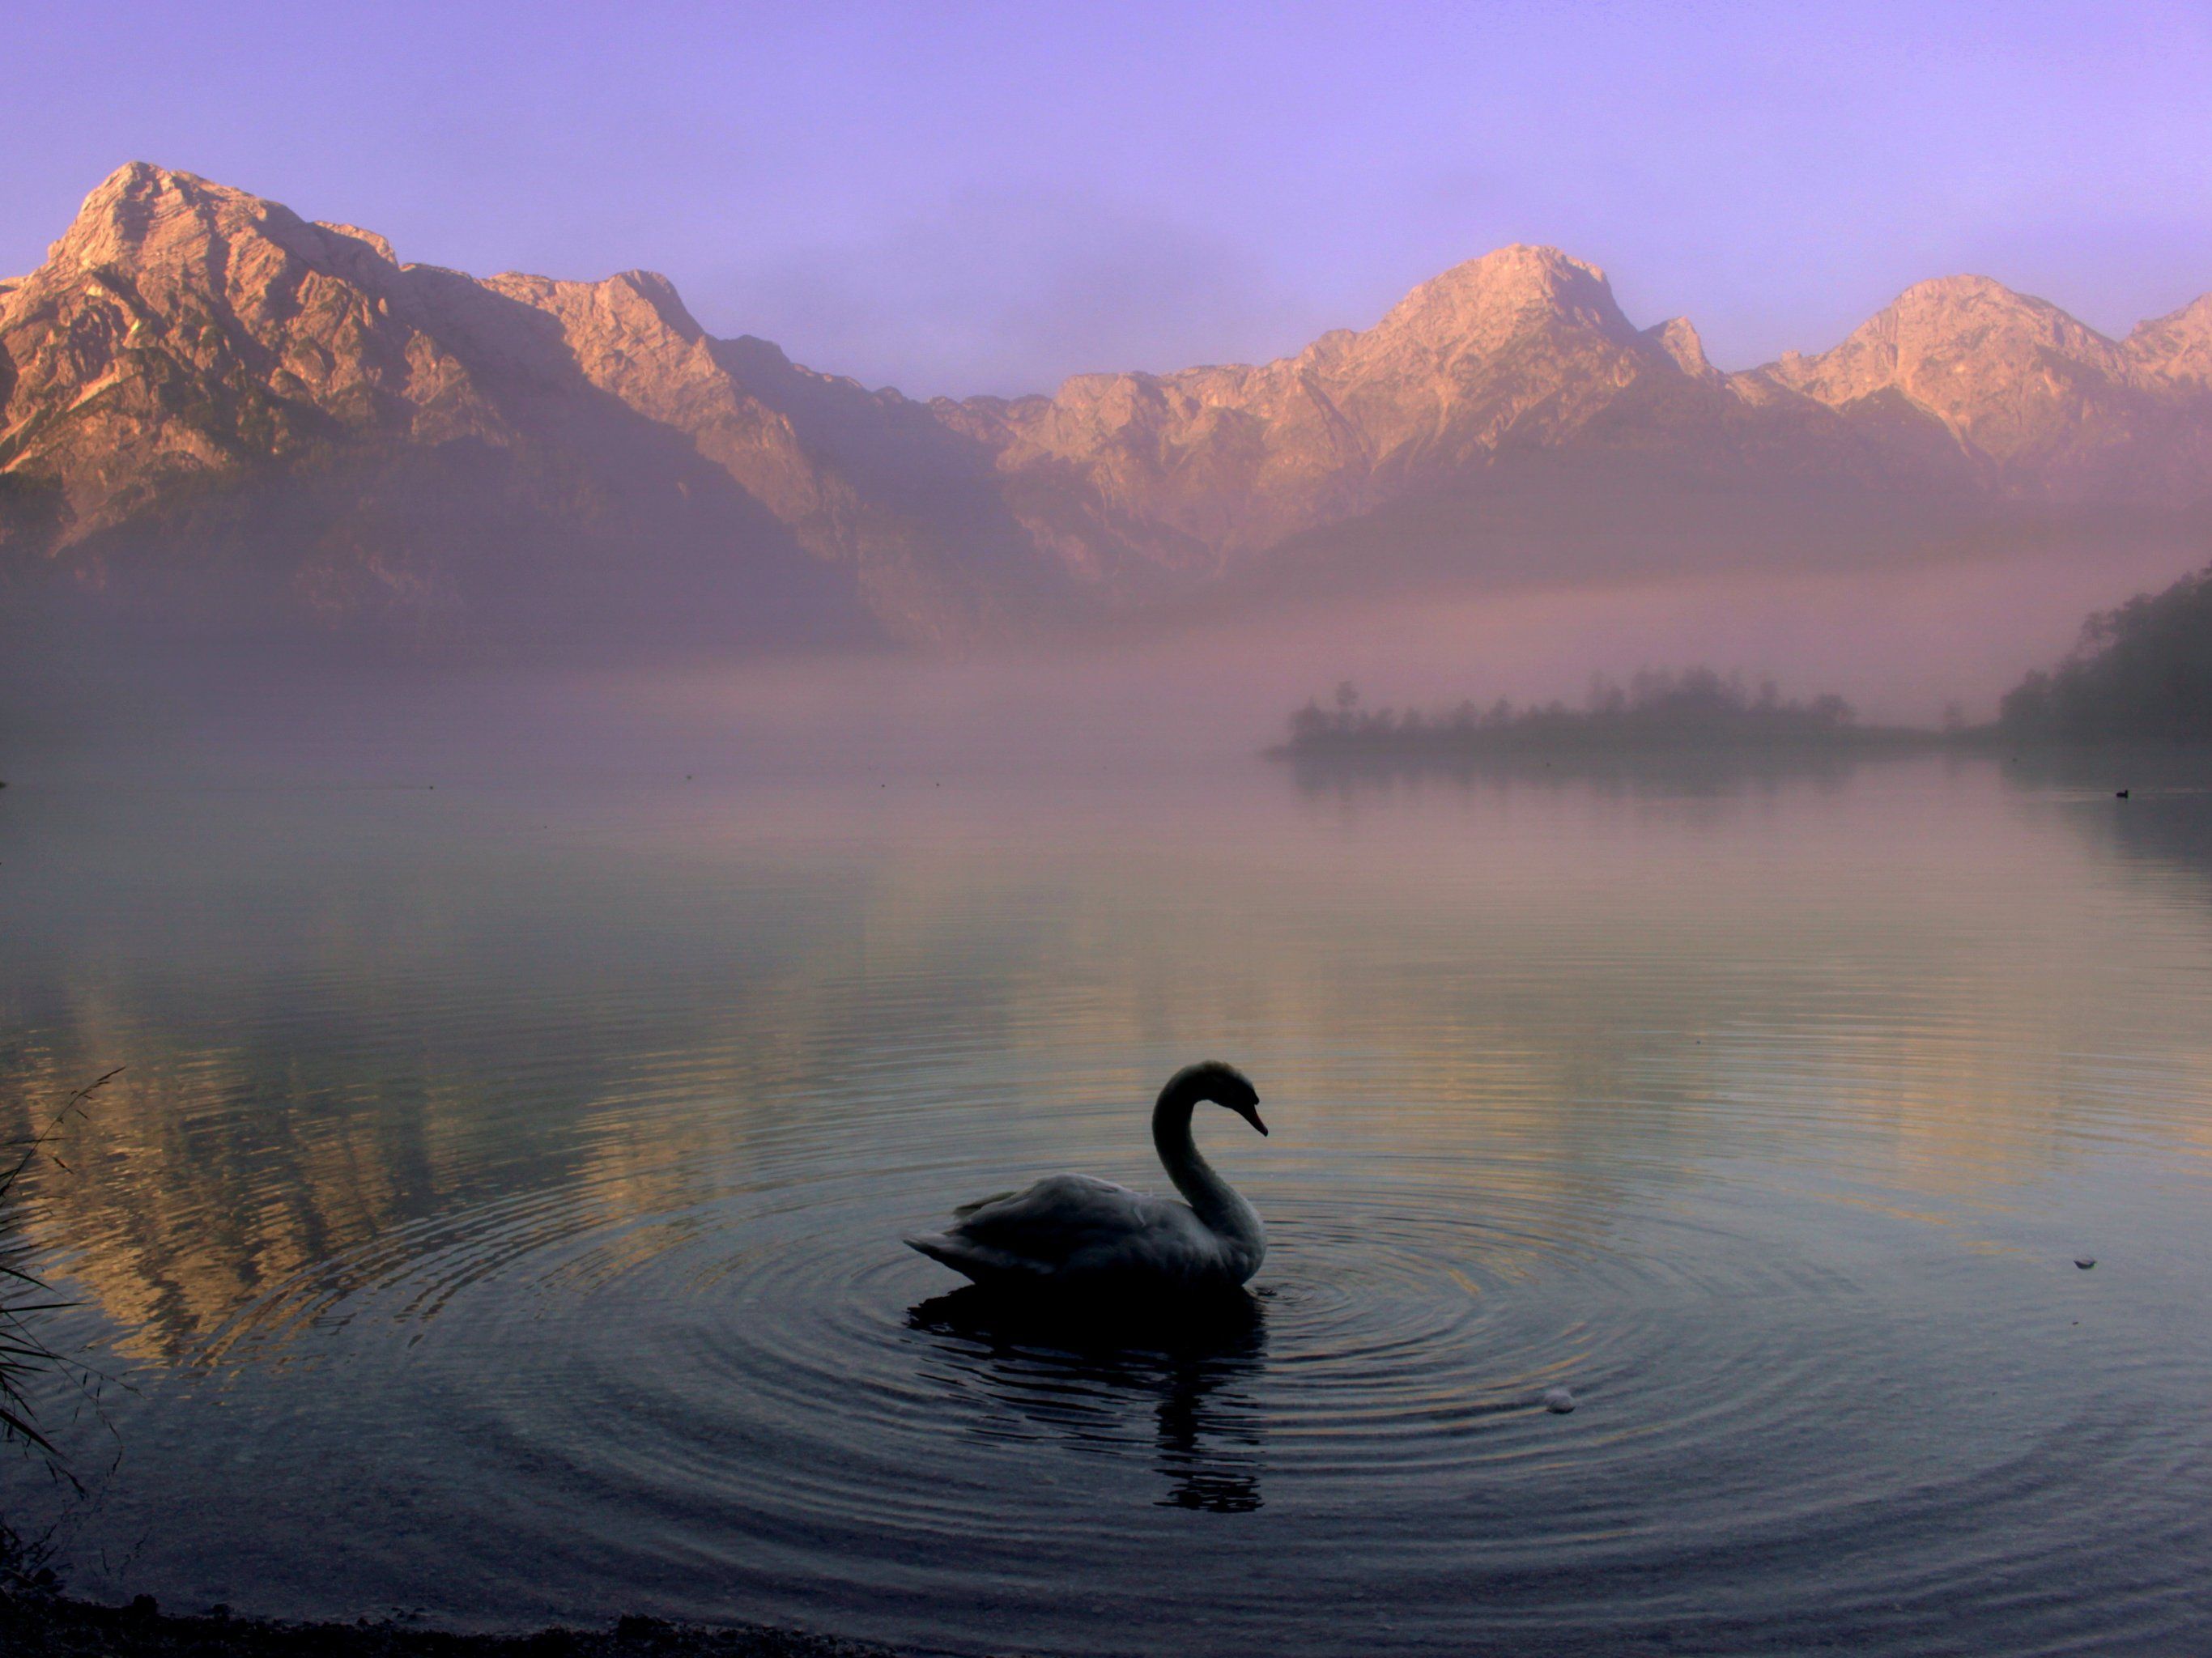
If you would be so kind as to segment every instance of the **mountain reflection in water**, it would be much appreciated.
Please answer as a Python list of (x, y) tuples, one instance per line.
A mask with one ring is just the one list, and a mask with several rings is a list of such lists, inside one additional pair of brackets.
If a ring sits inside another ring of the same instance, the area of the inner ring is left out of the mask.
[[(33, 1191), (28, 1236), (81, 1306), (58, 1333), (104, 1347), (137, 1391), (109, 1400), (125, 1455), (88, 1509), (10, 1487), (26, 1521), (65, 1521), (70, 1581), (84, 1592), (346, 1618), (393, 1607), (502, 1626), (647, 1614), (779, 1621), (967, 1651), (1300, 1653), (1731, 1649), (2191, 1651), (2209, 1627), (2212, 1339), (2203, 1218), (2212, 1169), (2212, 796), (2185, 757), (2125, 775), (1931, 756), (1799, 772), (1452, 779), (1311, 788), (1275, 765), (1023, 780), (464, 780), (428, 791), (185, 787), (157, 778), (9, 779), (0, 834), (10, 911), (0, 944), (0, 1129), (16, 1133), (82, 1079), (128, 1065)], [(1236, 1060), (1263, 1088), (1274, 1137), (1206, 1142), (1268, 1223), (1271, 1252), (1239, 1321), (1176, 1336), (1009, 1323), (897, 1242), (957, 1196), (1065, 1169), (1157, 1181), (1144, 1116), (1161, 1076), (1206, 1053)], [(1553, 1417), (1534, 1401), (1563, 1384), (1581, 1408)]]

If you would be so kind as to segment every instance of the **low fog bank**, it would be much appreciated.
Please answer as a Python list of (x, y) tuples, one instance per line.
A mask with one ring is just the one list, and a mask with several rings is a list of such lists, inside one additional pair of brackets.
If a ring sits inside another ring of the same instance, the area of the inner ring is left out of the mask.
[(1582, 702), (1593, 678), (1699, 663), (1777, 683), (1788, 696), (1841, 695), (1869, 723), (1935, 724), (1951, 706), (1981, 721), (2028, 670), (2063, 655), (2087, 614), (2170, 581), (2192, 563), (2166, 549), (2086, 556), (2079, 550), (1881, 572), (1743, 574), (1304, 608), (1248, 620), (1125, 628), (1121, 633), (935, 658), (853, 652), (752, 658), (725, 665), (470, 670), (319, 653), (312, 640), (178, 658), (115, 639), (44, 639), (9, 662), (0, 707), (0, 779), (52, 768), (108, 768), (404, 786), (514, 774), (636, 775), (831, 774), (920, 779), (1011, 768), (1075, 773), (1207, 764), (1279, 741), (1291, 712), (1349, 678), (1373, 701), (1428, 707), (1495, 701)]
[(1293, 711), (1348, 678), (1372, 701), (1427, 707), (1495, 701), (1583, 702), (1594, 677), (1703, 663), (1778, 684), (1790, 696), (1841, 695), (1867, 724), (1936, 725), (1954, 710), (1977, 723), (1995, 717), (2000, 698), (2032, 668), (2063, 655), (2091, 611), (2171, 580), (2189, 564), (2168, 549), (2089, 563), (2077, 552), (1964, 562), (1907, 572), (1711, 576), (1596, 588), (1558, 588), (1308, 609), (1245, 622), (1128, 633), (1115, 640), (936, 663), (843, 662), (707, 671), (637, 681), (629, 692), (675, 727), (744, 729), (766, 753), (805, 756), (814, 732), (836, 731), (873, 765), (922, 767), (986, 757), (1065, 765), (1200, 762), (1280, 741)]

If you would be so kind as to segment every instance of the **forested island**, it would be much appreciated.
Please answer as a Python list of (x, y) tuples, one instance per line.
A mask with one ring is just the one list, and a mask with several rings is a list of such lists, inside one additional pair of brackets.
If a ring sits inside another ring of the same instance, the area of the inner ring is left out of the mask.
[(1946, 739), (1944, 732), (1860, 725), (1851, 707), (1840, 696), (1827, 693), (1807, 701), (1784, 699), (1771, 680), (1751, 688), (1741, 678), (1702, 665), (1682, 671), (1640, 671), (1624, 685), (1600, 676), (1579, 709), (1558, 701), (1520, 708), (1503, 699), (1484, 708), (1469, 701), (1438, 712), (1364, 707), (1356, 686), (1340, 684), (1329, 707), (1312, 701), (1291, 717), (1289, 739), (1276, 753), (1297, 759), (1389, 757), (1407, 760), (1563, 753), (1592, 755), (1658, 751), (1828, 750), (1930, 744)]
[(1328, 704), (1314, 699), (1291, 716), (1287, 741), (1269, 752), (1294, 760), (1466, 764), (1493, 758), (1687, 754), (1834, 754), (1933, 747), (2061, 746), (2118, 743), (2212, 744), (2212, 566), (2163, 590), (2087, 618), (2074, 651), (2052, 668), (2033, 671), (2003, 697), (1996, 721), (1971, 726), (1954, 710), (1940, 728), (1861, 725), (1849, 702), (1832, 693), (1802, 701), (1784, 698), (1771, 679), (1755, 686), (1707, 666), (1638, 672), (1624, 685), (1600, 675), (1580, 708), (1559, 701), (1517, 708), (1507, 700), (1428, 711), (1366, 706), (1351, 683), (1340, 683)]

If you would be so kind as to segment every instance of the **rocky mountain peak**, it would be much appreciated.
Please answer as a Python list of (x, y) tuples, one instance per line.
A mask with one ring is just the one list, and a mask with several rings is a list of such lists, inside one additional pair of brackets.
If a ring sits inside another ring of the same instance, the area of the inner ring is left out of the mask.
[(1383, 318), (1371, 334), (1414, 341), (1434, 348), (1487, 354), (1525, 336), (1565, 329), (1593, 331), (1626, 343), (1638, 332), (1622, 314), (1602, 270), (1552, 247), (1516, 243), (1460, 264), (1416, 288)]
[(1645, 331), (1645, 337), (1663, 352), (1690, 378), (1707, 384), (1720, 385), (1725, 378), (1709, 361), (1697, 330), (1686, 317), (1677, 317)]
[(39, 270), (0, 286), (0, 557), (99, 558), (105, 545), (190, 550), (190, 525), (280, 506), (318, 604), (459, 590), (488, 521), (519, 549), (558, 546), (649, 586), (668, 545), (689, 546), (695, 574), (735, 569), (740, 554), (811, 580), (817, 562), (892, 634), (944, 638), (1013, 604), (1133, 605), (1332, 546), (1392, 558), (1404, 542), (1448, 564), (1482, 544), (1538, 553), (1613, 512), (1630, 533), (1669, 510), (1698, 545), (1717, 512), (1811, 484), (1885, 514), (1910, 497), (1956, 510), (2039, 499), (2200, 510), (2212, 494), (2212, 295), (2113, 343), (2048, 304), (1976, 276), (1918, 283), (1831, 350), (1723, 376), (1686, 318), (1639, 331), (1624, 317), (1602, 270), (1549, 246), (1509, 246), (1425, 282), (1366, 331), (1334, 331), (1274, 362), (1073, 378), (1054, 396), (916, 403), (793, 364), (769, 342), (708, 337), (665, 276), (637, 270), (586, 282), (400, 264), (384, 237), (143, 161), (103, 180)]
[(2171, 385), (2212, 386), (2212, 294), (2206, 294), (2178, 311), (2140, 325), (2130, 336), (2124, 349), (2145, 376)]
[(399, 263), (392, 246), (387, 239), (379, 233), (346, 223), (330, 221), (316, 221), (316, 227), (334, 235), (364, 245), (386, 263), (396, 265)]
[(1966, 275), (1930, 280), (1911, 287), (1868, 327), (1887, 326), (1903, 349), (1940, 349), (1986, 343), (2003, 336), (2081, 358), (2103, 358), (2112, 352), (2114, 343), (2045, 300), (2021, 294), (1986, 276)]
[(649, 342), (657, 349), (692, 348), (706, 338), (705, 330), (691, 315), (670, 279), (659, 273), (634, 269), (597, 282), (574, 282), (512, 272), (485, 279), (484, 286), (562, 318), (568, 327), (601, 344), (629, 342), (633, 346)]
[(272, 210), (297, 224), (287, 210), (188, 173), (176, 172), (135, 161), (116, 170), (87, 197), (71, 226), (49, 250), (49, 264), (73, 270), (136, 263), (167, 253), (198, 251), (212, 236), (228, 229), (258, 228)]
[[(135, 161), (116, 170), (87, 197), (69, 229), (50, 248), (46, 264), (17, 285), (17, 300), (107, 295), (143, 322), (173, 311), (185, 296), (221, 296), (227, 305), (251, 307), (277, 288), (289, 291), (306, 271), (329, 273), (380, 294), (388, 289), (399, 273), (392, 246), (382, 236), (349, 225), (309, 223), (280, 203), (184, 172)], [(125, 292), (113, 288), (114, 281), (125, 278)]]
[(2070, 492), (2085, 485), (2072, 474), (2084, 465), (2083, 439), (2100, 447), (2133, 424), (2130, 399), (2136, 367), (2122, 348), (2048, 302), (1980, 276), (1957, 276), (1917, 283), (1832, 350), (1814, 355), (1788, 355), (1763, 371), (1765, 378), (1840, 410), (1913, 408), (1940, 422), (1957, 442), (2012, 472), (2033, 468), (2034, 476), (2020, 475), (2022, 487)]
[(1769, 370), (1776, 379), (1823, 402), (1838, 405), (1887, 390), (1897, 390), (1938, 411), (1952, 411), (1996, 378), (2014, 380), (2046, 354), (2111, 373), (2122, 368), (2115, 344), (2044, 300), (2022, 295), (1986, 276), (1960, 275), (1916, 283), (1831, 351), (1811, 356), (1789, 353)]

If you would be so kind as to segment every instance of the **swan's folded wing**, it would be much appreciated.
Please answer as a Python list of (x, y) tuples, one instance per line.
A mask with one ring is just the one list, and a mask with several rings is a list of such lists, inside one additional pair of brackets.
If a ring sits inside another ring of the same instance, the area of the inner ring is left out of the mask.
[(950, 1231), (951, 1237), (1002, 1259), (1020, 1262), (1034, 1269), (1052, 1272), (1095, 1249), (1119, 1245), (1158, 1223), (1160, 1201), (1110, 1182), (1079, 1175), (1060, 1175), (1042, 1180), (1025, 1190), (973, 1207)]

